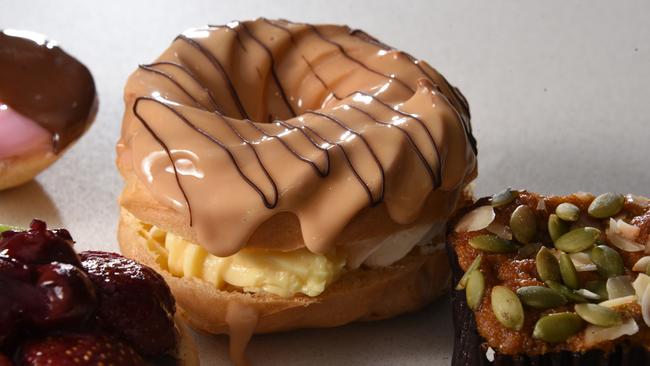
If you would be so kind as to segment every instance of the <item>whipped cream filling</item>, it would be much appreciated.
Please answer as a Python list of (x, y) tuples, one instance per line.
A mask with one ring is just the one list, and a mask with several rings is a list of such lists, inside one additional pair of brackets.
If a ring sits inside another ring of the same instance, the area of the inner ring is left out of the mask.
[(431, 243), (433, 238), (444, 233), (446, 227), (445, 222), (439, 221), (430, 224), (420, 225), (394, 233), (384, 238), (372, 238), (349, 244), (345, 246), (347, 257), (346, 268), (353, 269), (359, 268), (362, 264), (371, 267), (382, 267), (391, 265), (403, 258), (417, 246), (425, 246)]
[(7, 105), (0, 102), (0, 137), (0, 159), (5, 159), (22, 155), (34, 152), (51, 150), (51, 141), (52, 137), (51, 133), (34, 121), (15, 111)]

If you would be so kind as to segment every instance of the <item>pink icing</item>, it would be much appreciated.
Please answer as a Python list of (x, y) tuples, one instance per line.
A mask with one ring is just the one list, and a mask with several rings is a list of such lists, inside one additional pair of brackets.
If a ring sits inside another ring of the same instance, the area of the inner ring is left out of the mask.
[(8, 106), (0, 102), (0, 159), (4, 159), (17, 156), (28, 153), (51, 150), (52, 146), (52, 136), (50, 132), (42, 127), (32, 120), (24, 116), (13, 110)]

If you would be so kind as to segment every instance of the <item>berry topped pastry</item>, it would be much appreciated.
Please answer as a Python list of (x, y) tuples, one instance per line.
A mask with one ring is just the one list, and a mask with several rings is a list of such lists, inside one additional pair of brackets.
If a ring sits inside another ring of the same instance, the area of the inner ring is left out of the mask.
[(490, 198), (482, 198), (458, 216), (447, 241), (456, 289), (453, 296), (456, 337), (453, 365), (478, 365), (483, 364), (508, 365), (649, 365), (650, 315), (650, 200), (637, 196), (608, 193), (597, 196), (581, 193), (564, 196), (543, 196), (525, 191), (506, 190)]
[(44, 365), (193, 365), (198, 363), (193, 344), (181, 324), (175, 321), (175, 302), (167, 285), (162, 277), (148, 267), (114, 253), (98, 252), (75, 253), (72, 236), (66, 229), (48, 230), (44, 221), (33, 220), (27, 232), (0, 225), (0, 366), (11, 365), (37, 366)]

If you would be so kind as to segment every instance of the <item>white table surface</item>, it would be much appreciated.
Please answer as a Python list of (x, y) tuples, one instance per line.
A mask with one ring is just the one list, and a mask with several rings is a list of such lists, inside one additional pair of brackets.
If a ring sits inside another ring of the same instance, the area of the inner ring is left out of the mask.
[[(100, 110), (93, 127), (59, 162), (26, 186), (0, 193), (0, 223), (25, 225), (34, 216), (71, 229), (80, 249), (116, 250), (117, 197), (122, 183), (113, 164), (123, 108), (122, 91), (125, 80), (139, 63), (152, 61), (178, 33), (189, 27), (257, 17), (284, 18), (300, 21), (345, 23), (365, 30), (386, 42), (429, 61), (463, 91), (471, 105), (475, 134), (479, 143), (479, 177), (476, 181), (476, 192), (483, 196), (509, 185), (547, 193), (566, 193), (578, 190), (598, 192), (616, 191), (650, 195), (650, 116), (650, 3), (645, 1), (606, 2), (602, 1), (567, 2), (563, 1), (382, 1), (239, 1), (0, 1), (0, 28), (28, 29), (47, 34), (92, 69), (99, 90)], [(449, 365), (453, 339), (449, 298), (444, 298), (420, 312), (373, 324), (355, 324), (336, 329), (300, 331), (254, 337), (248, 352), (255, 365)], [(204, 365), (228, 365), (226, 337), (197, 335)]]

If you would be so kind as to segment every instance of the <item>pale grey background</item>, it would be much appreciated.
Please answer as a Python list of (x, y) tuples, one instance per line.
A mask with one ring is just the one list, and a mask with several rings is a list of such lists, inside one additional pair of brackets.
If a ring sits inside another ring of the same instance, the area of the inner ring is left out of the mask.
[[(55, 166), (24, 187), (0, 193), (0, 223), (25, 224), (34, 215), (71, 229), (81, 248), (115, 250), (116, 202), (121, 182), (112, 162), (123, 109), (121, 97), (124, 81), (139, 63), (152, 61), (180, 31), (193, 26), (261, 16), (286, 18), (298, 21), (346, 23), (365, 30), (389, 44), (408, 51), (434, 65), (464, 92), (471, 104), (475, 133), (479, 143), (480, 175), (475, 184), (478, 194), (488, 194), (508, 185), (549, 193), (566, 193), (578, 190), (601, 192), (610, 190), (650, 195), (648, 160), (650, 131), (650, 2), (644, 1), (447, 1), (240, 1), (1, 1), (0, 6), (0, 27), (26, 29), (47, 33), (89, 66), (95, 76), (100, 96), (100, 110), (93, 128)], [(341, 364), (352, 365), (450, 365), (452, 329), (448, 299), (442, 299), (422, 312), (375, 324), (357, 324), (337, 329), (304, 331), (255, 337), (249, 350), (257, 365)], [(225, 337), (199, 337), (205, 366), (223, 364), (227, 358)]]

